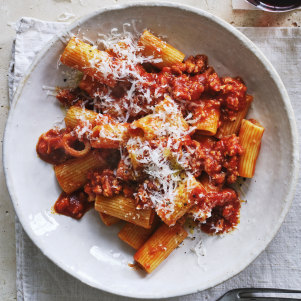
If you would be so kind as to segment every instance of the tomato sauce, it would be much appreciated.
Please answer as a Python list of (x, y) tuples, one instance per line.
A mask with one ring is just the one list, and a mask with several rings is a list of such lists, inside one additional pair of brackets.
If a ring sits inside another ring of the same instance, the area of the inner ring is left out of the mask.
[[(148, 71), (141, 65), (135, 65), (134, 70), (144, 79), (131, 94), (125, 93), (130, 89), (129, 81), (125, 79), (115, 82), (110, 89), (105, 85), (87, 76), (81, 81), (79, 88), (61, 90), (56, 98), (65, 106), (77, 105), (109, 115), (113, 118), (128, 115), (128, 123), (153, 112), (150, 108), (164, 99), (164, 95), (168, 94), (174, 99), (185, 119), (190, 113), (191, 118), (186, 120), (201, 122), (207, 120), (212, 116), (221, 115), (220, 122), (231, 120), (235, 120), (238, 112), (244, 109), (246, 105), (246, 87), (240, 78), (219, 77), (213, 68), (208, 65), (208, 59), (204, 54), (189, 58), (184, 62), (170, 67), (164, 67), (161, 71), (154, 68)], [(217, 187), (217, 191), (201, 192), (202, 198), (195, 197), (195, 191), (190, 195), (198, 207), (211, 211), (211, 216), (201, 226), (202, 230), (210, 234), (228, 232), (238, 224), (239, 220), (240, 201), (235, 191), (227, 188), (220, 189), (225, 183), (230, 184), (235, 182), (237, 178), (239, 157), (243, 151), (235, 134), (218, 140), (212, 137), (196, 135), (188, 137), (179, 144), (175, 142), (171, 148), (173, 152), (181, 158), (186, 170), (190, 171), (197, 179), (204, 171), (209, 175), (210, 183)], [(54, 206), (56, 212), (78, 219), (94, 205), (91, 201), (98, 195), (109, 197), (121, 193), (135, 197), (138, 207), (150, 206), (151, 202), (149, 196), (150, 192), (158, 190), (152, 181), (142, 178), (137, 184), (131, 167), (127, 165), (110, 149), (106, 158), (112, 162), (112, 168), (118, 162), (117, 176), (112, 170), (98, 171), (93, 169), (88, 175), (88, 182), (83, 190), (70, 194), (62, 193)], [(62, 140), (65, 133), (64, 130), (51, 130), (41, 136), (37, 145), (37, 152), (44, 161), (54, 164), (59, 164), (74, 156), (62, 146)], [(70, 139), (68, 146), (75, 149), (80, 149), (84, 146), (76, 140)], [(105, 95), (110, 97), (110, 106), (104, 103)], [(150, 141), (150, 145), (155, 149), (158, 141)], [(161, 138), (160, 142), (164, 148), (165, 141)], [(146, 98), (144, 91), (150, 92)], [(139, 108), (135, 112), (132, 108)]]
[(77, 219), (80, 219), (85, 213), (86, 212), (93, 207), (94, 207), (94, 202), (89, 202), (88, 199), (88, 195), (83, 192), (83, 191), (80, 190), (69, 194), (62, 192), (55, 204), (54, 207), (55, 212)]
[[(104, 114), (109, 114), (114, 117), (129, 116), (128, 121), (132, 121), (151, 113), (150, 106), (154, 106), (163, 99), (165, 94), (169, 94), (180, 106), (184, 117), (190, 112), (189, 107), (191, 102), (198, 101), (204, 101), (208, 104), (208, 99), (214, 99), (214, 106), (221, 111), (221, 121), (228, 120), (235, 120), (238, 112), (242, 110), (247, 105), (246, 100), (246, 87), (241, 79), (229, 77), (220, 78), (213, 68), (208, 66), (208, 58), (204, 55), (198, 55), (194, 57), (190, 57), (183, 63), (170, 67), (165, 67), (160, 71), (148, 73), (142, 65), (134, 66), (135, 72), (145, 79), (136, 87), (136, 91), (129, 98), (125, 92), (129, 89), (127, 80), (125, 79), (116, 83), (110, 93), (105, 85), (94, 80), (87, 75), (79, 84), (80, 89), (64, 89), (60, 91), (57, 97), (65, 106), (80, 105)], [(102, 99), (104, 95), (110, 95), (111, 106), (106, 106)], [(148, 90), (152, 99), (145, 97), (144, 92)], [(84, 90), (90, 97), (90, 98), (82, 91)], [(139, 110), (133, 109), (135, 106)], [(119, 108), (117, 111), (115, 107)]]
[(64, 149), (62, 145), (62, 141), (63, 137), (66, 132), (66, 130), (64, 130), (52, 129), (47, 132), (41, 135), (38, 141), (36, 148), (37, 153), (40, 158), (48, 163), (56, 165), (65, 162), (70, 156), (66, 154)]
[(236, 117), (238, 111), (243, 110), (247, 104), (246, 97), (246, 93), (247, 89), (242, 80), (243, 79), (237, 78), (226, 77), (222, 78), (222, 82), (223, 86), (222, 87), (220, 96), (221, 108), (221, 116), (223, 120), (229, 120), (234, 121)]
[(221, 185), (225, 183), (231, 184), (235, 182), (238, 175), (238, 171), (239, 157), (243, 152), (243, 150), (239, 143), (239, 138), (235, 135), (228, 136), (223, 138), (219, 141), (215, 139), (210, 137), (194, 135), (194, 139), (200, 143), (201, 155), (203, 159), (203, 166), (204, 170), (211, 178), (212, 182), (216, 185)]
[(66, 107), (74, 106), (83, 106), (88, 109), (93, 109), (93, 100), (84, 93), (80, 88), (69, 89), (65, 88), (67, 89), (62, 89), (58, 91), (56, 98), (58, 99), (60, 103)]
[(220, 234), (231, 231), (237, 226), (239, 222), (240, 206), (240, 201), (237, 194), (232, 188), (226, 188), (219, 191), (211, 191), (203, 195), (198, 201), (197, 207), (206, 211), (211, 210), (211, 215), (205, 222), (201, 224), (201, 229), (205, 232), (209, 234)]
[(211, 217), (208, 218), (204, 224), (201, 224), (201, 230), (209, 234), (220, 234), (229, 232), (235, 229), (235, 227), (239, 224), (240, 208), (241, 204), (239, 200), (234, 201), (230, 202), (223, 205), (214, 207), (211, 214)]

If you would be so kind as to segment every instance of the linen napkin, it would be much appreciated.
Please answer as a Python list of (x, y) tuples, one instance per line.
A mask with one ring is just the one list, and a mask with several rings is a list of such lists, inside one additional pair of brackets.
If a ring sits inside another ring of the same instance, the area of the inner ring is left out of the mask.
[(255, 10), (258, 9), (254, 6), (248, 3), (244, 0), (232, 0), (232, 5), (233, 9), (242, 10)]
[[(230, 289), (245, 287), (272, 287), (292, 289), (301, 288), (301, 201), (301, 182), (299, 181), (296, 191), (295, 199), (288, 215), (278, 234), (267, 248), (252, 264), (239, 274), (231, 279), (211, 289), (195, 294), (171, 299), (177, 301), (188, 301), (215, 300)], [(119, 301), (135, 300), (114, 295), (89, 287), (66, 273), (46, 258), (27, 236), (16, 217), (16, 249), (17, 271), (17, 301), (24, 301), (72, 301), (88, 300)], [(275, 66), (282, 78), (291, 98), (297, 120), (299, 130), (301, 134), (301, 87), (300, 83), (301, 57), (301, 28), (238, 28), (258, 45)], [(14, 44), (9, 81), (11, 101), (18, 83), (33, 59), (37, 53), (54, 34), (65, 27), (66, 23), (47, 22), (23, 17), (16, 25), (16, 39)]]

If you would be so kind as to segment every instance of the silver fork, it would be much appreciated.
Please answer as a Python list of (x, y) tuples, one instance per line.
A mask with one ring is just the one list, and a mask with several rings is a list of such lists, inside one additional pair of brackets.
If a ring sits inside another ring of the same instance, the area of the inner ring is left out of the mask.
[[(273, 301), (284, 301), (297, 300), (301, 300), (301, 290), (290, 290), (284, 289), (264, 288), (240, 288), (242, 289), (237, 289), (231, 290), (229, 291), (217, 300), (218, 301), (262, 301), (266, 300)], [(283, 297), (283, 294), (300, 294), (299, 298), (281, 297), (281, 294)], [(275, 294), (280, 297), (260, 296), (258, 295), (263, 294), (268, 294), (266, 293)], [(256, 294), (256, 296), (253, 295)]]

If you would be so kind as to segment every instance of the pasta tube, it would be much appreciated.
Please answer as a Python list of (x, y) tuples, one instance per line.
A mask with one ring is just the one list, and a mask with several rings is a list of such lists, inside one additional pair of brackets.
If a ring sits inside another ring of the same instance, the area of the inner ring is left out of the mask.
[(110, 226), (114, 224), (115, 224), (121, 220), (117, 218), (104, 213), (99, 212), (99, 215), (102, 221), (106, 226)]
[(125, 144), (129, 137), (129, 132), (128, 134), (129, 126), (127, 123), (103, 123), (105, 124), (98, 125), (93, 128), (92, 137), (90, 141), (92, 147), (97, 148), (113, 148), (111, 149), (118, 148)]
[(259, 153), (261, 145), (261, 141), (264, 131), (264, 127), (261, 126), (260, 123), (253, 119), (247, 120), (243, 119), (240, 130), (239, 135), (240, 143), (245, 151), (240, 158), (239, 167), (239, 174), (241, 177), (252, 178), (254, 175), (256, 163)]
[(201, 120), (194, 124), (194, 125), (200, 134), (204, 135), (213, 136), (216, 134), (218, 128), (220, 116), (220, 110), (215, 108), (211, 108), (213, 109), (207, 110), (208, 114), (206, 117), (207, 118), (202, 118)]
[(65, 121), (66, 127), (73, 128), (80, 122), (78, 121), (87, 121), (92, 122), (96, 120), (98, 116), (99, 115), (95, 112), (90, 110), (84, 109), (80, 107), (76, 106), (73, 106), (68, 109), (68, 110), (65, 117)]
[(186, 55), (173, 47), (152, 34), (149, 31), (145, 30), (139, 40), (139, 45), (143, 46), (142, 52), (144, 56), (153, 56), (157, 59), (161, 59), (163, 61), (156, 63), (151, 63), (160, 69), (164, 67), (169, 67), (178, 63), (181, 63), (184, 59)]
[(94, 150), (89, 152), (86, 156), (73, 159), (71, 159), (61, 164), (54, 166), (54, 169), (57, 180), (62, 189), (67, 193), (70, 193), (82, 187), (87, 181), (87, 174), (89, 170), (97, 168), (105, 168), (109, 166), (104, 159), (99, 151)]
[(151, 228), (154, 216), (154, 213), (152, 209), (142, 209), (140, 210), (136, 209), (135, 201), (131, 198), (127, 198), (122, 195), (114, 196), (116, 197), (108, 198), (97, 194), (95, 202), (95, 209), (100, 212), (110, 215), (129, 222), (134, 224), (148, 229)]
[(232, 134), (238, 134), (239, 130), (241, 126), (242, 121), (245, 117), (246, 116), (251, 104), (253, 100), (253, 98), (251, 95), (247, 95), (246, 98), (246, 102), (247, 102), (246, 106), (243, 110), (239, 111), (236, 117), (235, 121), (223, 121), (217, 132), (216, 137), (220, 139), (224, 137), (228, 136)]
[(166, 97), (165, 99), (155, 106), (155, 114), (151, 114), (141, 118), (135, 121), (131, 124), (131, 129), (139, 129), (143, 131), (143, 136), (146, 140), (150, 140), (154, 139), (158, 137), (169, 135), (172, 131), (176, 131), (183, 132), (188, 131), (189, 126), (183, 117), (182, 114), (175, 103), (170, 97)]
[(174, 225), (191, 207), (195, 205), (194, 199), (195, 199), (192, 195), (194, 190), (197, 188), (203, 189), (202, 188), (201, 184), (194, 178), (189, 178), (179, 185), (179, 186), (176, 190), (172, 205), (161, 206), (156, 208), (156, 212), (163, 222), (169, 226)]
[(166, 259), (175, 248), (187, 237), (188, 233), (184, 230), (182, 226), (178, 224), (172, 227), (162, 224), (154, 233), (136, 253), (135, 252), (134, 258), (139, 265), (148, 273), (151, 273), (162, 261)]
[(68, 66), (76, 69), (94, 78), (100, 82), (106, 84), (110, 86), (114, 86), (115, 84), (114, 76), (110, 67), (114, 64), (117, 64), (116, 60), (114, 61), (112, 57), (108, 53), (104, 51), (100, 51), (95, 47), (81, 41), (78, 38), (74, 37), (71, 38), (64, 51), (60, 59), (62, 63)]
[(119, 238), (132, 247), (137, 250), (142, 246), (151, 235), (154, 231), (158, 223), (154, 221), (150, 229), (148, 229), (135, 225), (131, 223), (126, 223), (125, 225), (118, 234)]

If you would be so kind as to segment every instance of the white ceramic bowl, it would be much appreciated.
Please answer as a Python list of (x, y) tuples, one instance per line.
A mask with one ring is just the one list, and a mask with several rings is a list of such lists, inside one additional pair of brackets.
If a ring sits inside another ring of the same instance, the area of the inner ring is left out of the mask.
[(255, 99), (249, 116), (258, 119), (266, 128), (255, 176), (244, 189), (248, 203), (242, 206), (240, 229), (222, 237), (211, 237), (203, 236), (206, 255), (199, 259), (201, 267), (197, 263), (197, 257), (190, 250), (196, 242), (189, 239), (149, 276), (130, 269), (127, 262), (132, 262), (133, 250), (117, 239), (118, 226), (107, 227), (102, 224), (96, 212), (92, 210), (79, 221), (51, 213), (51, 209), (60, 192), (52, 167), (41, 160), (36, 155), (35, 146), (41, 133), (53, 127), (54, 123), (63, 119), (63, 113), (55, 99), (47, 97), (42, 85), (55, 86), (63, 84), (63, 77), (57, 66), (57, 61), (64, 47), (62, 41), (57, 37), (52, 40), (37, 58), (20, 85), (11, 108), (5, 132), (4, 153), (4, 162), (7, 185), (17, 214), (26, 232), (46, 256), (71, 275), (94, 287), (120, 295), (145, 298), (163, 298), (197, 292), (216, 285), (240, 272), (262, 252), (277, 232), (290, 206), (297, 177), (298, 156), (296, 128), (293, 111), (286, 91), (276, 71), (253, 43), (237, 30), (222, 20), (201, 10), (176, 4), (143, 4), (124, 5), (101, 10), (71, 25), (68, 30), (79, 35), (84, 35), (95, 40), (98, 32), (107, 33), (114, 27), (121, 29), (124, 23), (134, 23), (139, 32), (148, 27), (155, 33), (167, 36), (170, 43), (187, 54), (205, 53), (209, 56), (210, 62), (221, 75), (242, 76)]

